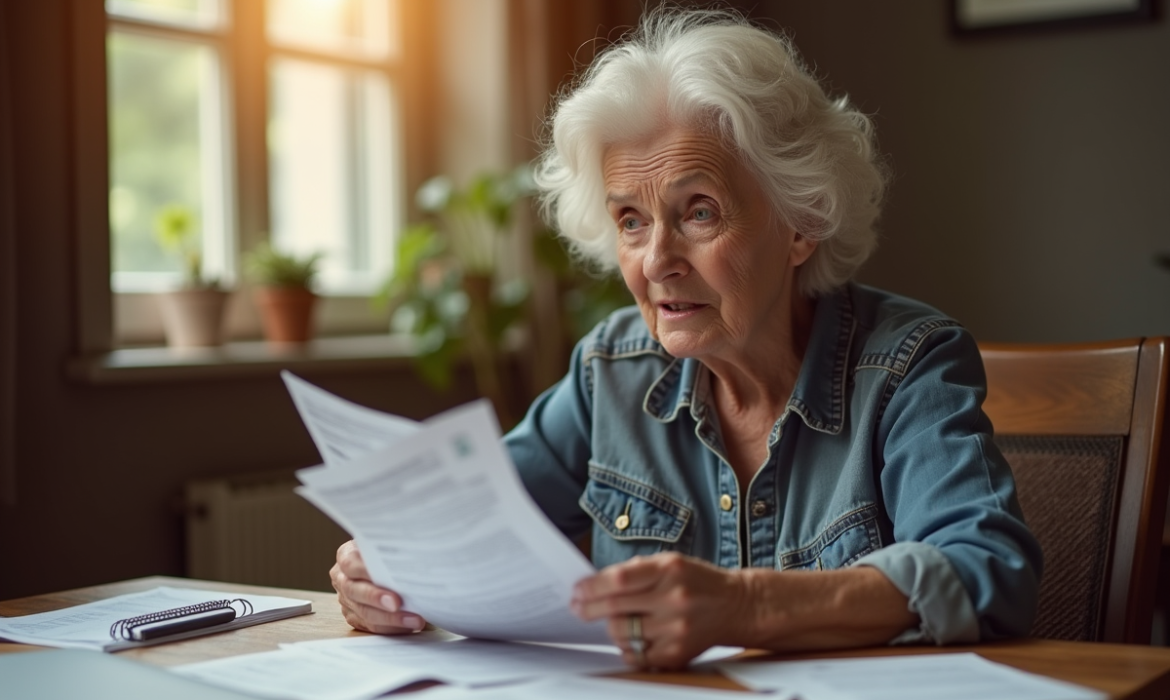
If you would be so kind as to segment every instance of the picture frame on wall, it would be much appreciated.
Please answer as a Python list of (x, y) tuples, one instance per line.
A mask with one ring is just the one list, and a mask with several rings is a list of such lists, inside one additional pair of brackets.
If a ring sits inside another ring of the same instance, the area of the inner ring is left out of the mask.
[(1087, 26), (1117, 23), (1150, 21), (1154, 19), (1154, 0), (951, 0), (952, 22), (955, 31), (961, 33), (977, 33), (1077, 26)]

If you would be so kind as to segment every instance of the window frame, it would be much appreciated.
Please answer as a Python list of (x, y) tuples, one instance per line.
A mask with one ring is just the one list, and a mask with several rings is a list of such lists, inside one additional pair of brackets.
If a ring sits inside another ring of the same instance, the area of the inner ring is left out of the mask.
[[(153, 303), (153, 294), (115, 294), (111, 287), (111, 237), (108, 204), (109, 190), (108, 87), (106, 42), (111, 23), (102, 0), (70, 0), (72, 41), (71, 72), (72, 127), (75, 192), (73, 214), (76, 239), (72, 257), (75, 274), (75, 335), (73, 365), (88, 358), (99, 362), (118, 347), (114, 323), (115, 302)], [(236, 233), (234, 255), (255, 245), (269, 228), (267, 128), (268, 60), (274, 54), (291, 55), (293, 50), (270, 45), (264, 23), (265, 2), (237, 0), (227, 6), (229, 31), (223, 40), (224, 87), (230, 110), (225, 138), (230, 150), (225, 156), (234, 187), (227, 216), (233, 220)], [(414, 191), (436, 161), (435, 130), (426, 116), (433, 113), (434, 96), (425, 87), (434, 82), (437, 27), (434, 12), (423, 3), (399, 2), (399, 73), (390, 76), (397, 99), (400, 164), (404, 219), (413, 218), (413, 205), (403, 193)], [(318, 324), (323, 333), (370, 332), (354, 321), (357, 303), (368, 307), (368, 297), (326, 298)], [(260, 336), (253, 312), (246, 318), (248, 335)], [(152, 31), (165, 32), (167, 28), (144, 22)], [(340, 326), (329, 324), (330, 315), (341, 318)], [(138, 24), (132, 20), (118, 18), (117, 25)], [(155, 345), (162, 345), (160, 326)], [(315, 51), (303, 53), (320, 61)], [(349, 302), (348, 310), (338, 302)]]
[[(236, 186), (237, 170), (234, 157), (236, 146), (233, 131), (235, 116), (233, 90), (236, 66), (233, 54), (231, 18), (219, 26), (202, 29), (188, 29), (165, 23), (153, 23), (120, 17), (112, 18), (107, 15), (106, 40), (114, 30), (124, 35), (178, 42), (211, 48), (216, 54), (219, 74), (217, 88), (219, 94), (215, 96), (220, 145), (219, 152), (213, 155), (214, 164), (222, 171), (223, 179), (214, 186), (219, 191), (212, 195), (220, 200), (220, 215), (226, 235), (216, 244), (224, 248), (221, 256), (208, 256), (207, 241), (203, 246), (205, 269), (230, 286), (239, 282), (238, 268), (239, 246), (236, 211), (237, 205)], [(117, 290), (113, 282), (114, 276), (119, 273), (111, 272), (111, 292), (116, 295), (154, 294), (131, 289)], [(168, 273), (148, 273), (128, 273), (128, 276), (146, 276), (171, 277)], [(207, 261), (215, 259), (216, 264), (208, 270)], [(205, 186), (211, 178), (206, 172), (203, 176)]]

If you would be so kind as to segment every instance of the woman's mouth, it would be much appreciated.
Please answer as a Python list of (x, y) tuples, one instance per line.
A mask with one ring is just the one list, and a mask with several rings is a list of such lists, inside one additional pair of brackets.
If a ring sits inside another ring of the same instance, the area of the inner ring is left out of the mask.
[(698, 312), (707, 307), (707, 305), (703, 304), (687, 302), (665, 302), (658, 305), (663, 317), (673, 319), (684, 318)]

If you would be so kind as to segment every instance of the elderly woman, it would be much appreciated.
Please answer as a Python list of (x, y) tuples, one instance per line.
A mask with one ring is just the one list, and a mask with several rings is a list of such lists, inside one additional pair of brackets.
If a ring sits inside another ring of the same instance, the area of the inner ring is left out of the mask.
[[(843, 100), (829, 100), (785, 39), (725, 13), (668, 11), (651, 14), (635, 35), (602, 54), (560, 102), (551, 120), (552, 140), (537, 169), (547, 211), (578, 255), (604, 268), (618, 268), (638, 305), (611, 315), (576, 346), (568, 374), (534, 403), (524, 421), (504, 439), (530, 494), (558, 528), (574, 539), (591, 530), (592, 557), (600, 573), (578, 584), (572, 606), (584, 620), (606, 618), (613, 639), (634, 666), (679, 667), (712, 645), (805, 649), (913, 642), (972, 642), (1028, 633), (1035, 607), (1042, 556), (1019, 511), (1010, 470), (991, 440), (991, 425), (983, 413), (984, 375), (976, 343), (959, 324), (925, 305), (848, 281), (873, 250), (883, 184), (869, 120)], [(331, 574), (351, 625), (384, 634), (420, 629), (424, 621), (401, 609), (397, 594), (373, 586), (354, 546), (345, 545)]]

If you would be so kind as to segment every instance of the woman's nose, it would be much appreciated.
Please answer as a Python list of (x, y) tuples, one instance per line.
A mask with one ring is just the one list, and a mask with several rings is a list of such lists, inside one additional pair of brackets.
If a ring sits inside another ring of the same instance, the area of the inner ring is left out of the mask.
[(643, 259), (643, 272), (648, 281), (655, 282), (661, 282), (673, 277), (685, 275), (689, 266), (682, 248), (681, 242), (675, 232), (668, 226), (655, 223), (649, 246)]

